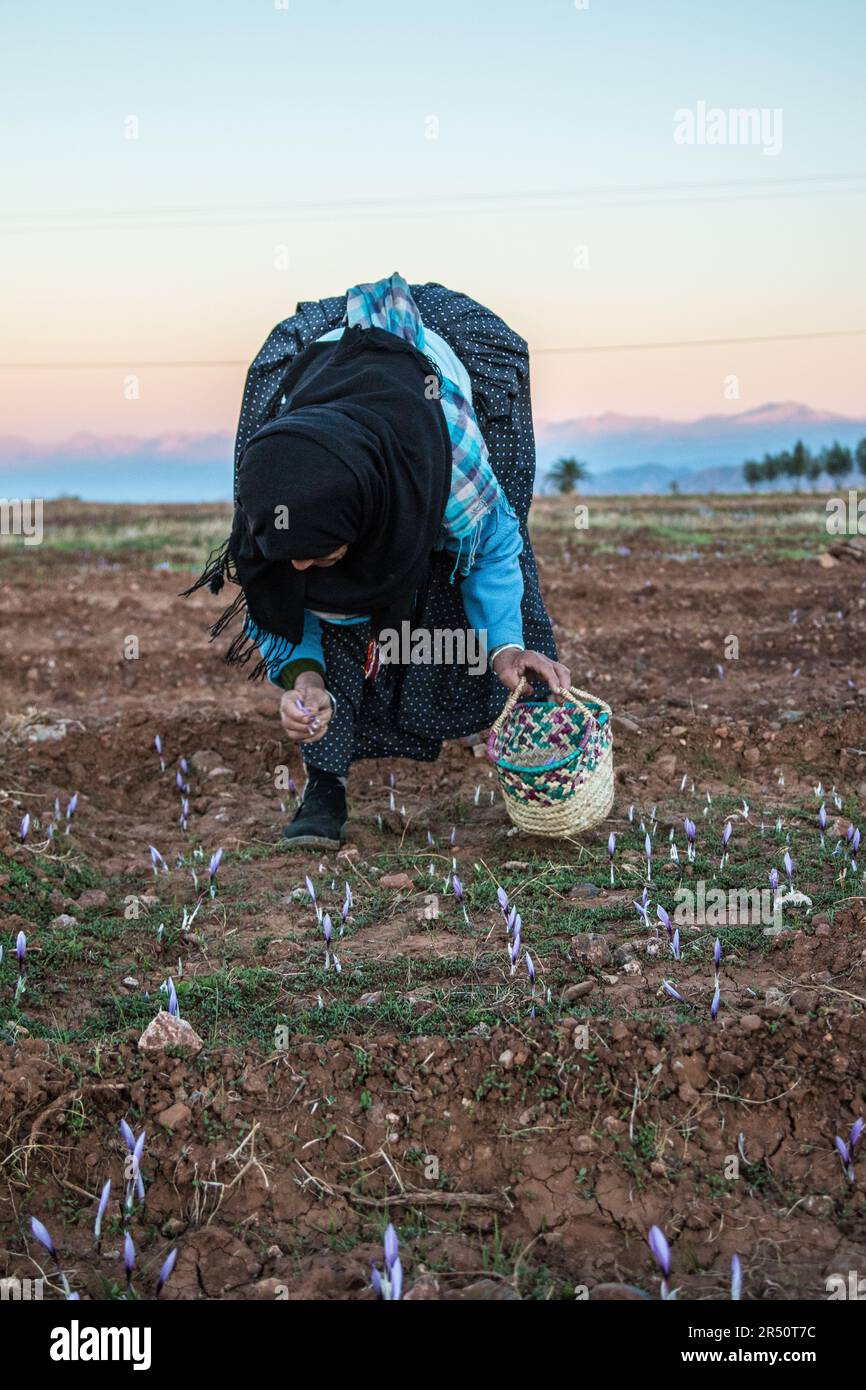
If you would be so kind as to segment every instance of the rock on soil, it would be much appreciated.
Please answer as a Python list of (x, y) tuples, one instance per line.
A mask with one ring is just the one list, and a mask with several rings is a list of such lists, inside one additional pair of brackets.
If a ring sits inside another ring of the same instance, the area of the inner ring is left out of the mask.
[(187, 1021), (161, 1010), (147, 1027), (138, 1042), (139, 1049), (148, 1054), (160, 1053), (172, 1049), (180, 1050), (185, 1056), (195, 1056), (200, 1052), (204, 1045), (202, 1040)]

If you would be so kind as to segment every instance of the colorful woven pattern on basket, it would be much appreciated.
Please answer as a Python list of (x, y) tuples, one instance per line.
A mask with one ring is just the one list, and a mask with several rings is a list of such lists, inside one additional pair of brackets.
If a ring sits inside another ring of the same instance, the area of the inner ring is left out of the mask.
[(564, 800), (596, 769), (611, 740), (610, 722), (606, 712), (590, 709), (594, 717), (590, 719), (572, 706), (543, 702), (529, 702), (516, 706), (499, 739), (491, 742), (490, 752), (498, 766), (503, 790), (520, 800), (550, 804)]

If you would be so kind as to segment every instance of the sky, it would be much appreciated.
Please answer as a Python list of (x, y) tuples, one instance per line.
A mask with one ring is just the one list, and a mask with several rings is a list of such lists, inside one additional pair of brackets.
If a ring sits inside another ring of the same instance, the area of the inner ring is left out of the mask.
[[(548, 421), (612, 413), (686, 419), (792, 400), (848, 415), (865, 414), (866, 292), (860, 249), (866, 242), (866, 86), (862, 79), (866, 10), (861, 0), (729, 0), (724, 4), (635, 0), (466, 0), (365, 0), (150, 0), (146, 6), (99, 3), (17, 5), (3, 0), (0, 81), (3, 175), (0, 197), (0, 434), (50, 442), (81, 434), (144, 436), (234, 430), (246, 366), (273, 325), (304, 299), (341, 293), (351, 284), (399, 271), (411, 282), (435, 280), (466, 292), (503, 315), (530, 342), (535, 415)], [(677, 141), (703, 107), (765, 111), (765, 132), (746, 144)], [(773, 340), (694, 347), (696, 341), (752, 338)]]

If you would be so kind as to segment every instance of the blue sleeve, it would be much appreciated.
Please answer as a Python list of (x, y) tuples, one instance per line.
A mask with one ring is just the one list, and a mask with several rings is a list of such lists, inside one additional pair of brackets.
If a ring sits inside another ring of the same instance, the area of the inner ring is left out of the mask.
[[(274, 684), (279, 684), (279, 676), (285, 666), (292, 662), (302, 659), (317, 661), (325, 672), (325, 662), (321, 638), (321, 620), (308, 610), (304, 611), (304, 626), (301, 640), (287, 658), (277, 664), (268, 672), (269, 678)], [(278, 648), (281, 640), (266, 631), (259, 629), (250, 621), (247, 626), (248, 635), (258, 644), (263, 658), (267, 661), (271, 653)]]
[[(523, 645), (523, 630), (521, 608), (524, 586), (519, 560), (523, 547), (518, 520), (507, 502), (502, 501), (483, 521), (471, 571), (461, 580), (461, 592), (469, 625), (479, 632), (487, 629), (487, 651), (503, 644), (513, 642)], [(456, 553), (457, 543), (447, 538), (445, 548)]]

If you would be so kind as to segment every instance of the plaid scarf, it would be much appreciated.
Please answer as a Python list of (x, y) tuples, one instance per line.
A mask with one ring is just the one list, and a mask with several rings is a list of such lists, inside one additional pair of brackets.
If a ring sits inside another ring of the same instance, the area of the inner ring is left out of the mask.
[[(454, 571), (466, 576), (471, 569), (482, 521), (504, 498), (489, 461), (488, 451), (472, 405), (457, 384), (445, 378), (432, 363), (438, 380), (437, 389), (449, 432), (452, 449), (452, 479), (437, 549), (442, 549), (447, 536), (456, 539), (459, 545)], [(348, 326), (375, 327), (404, 338), (423, 354), (427, 355), (424, 325), (408, 284), (398, 273), (386, 279), (352, 287), (347, 292), (346, 322)]]

